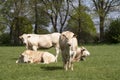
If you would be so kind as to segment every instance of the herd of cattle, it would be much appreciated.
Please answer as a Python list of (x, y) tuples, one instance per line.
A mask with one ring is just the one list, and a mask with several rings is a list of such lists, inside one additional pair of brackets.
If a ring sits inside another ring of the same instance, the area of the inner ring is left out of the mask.
[[(55, 33), (39, 35), (35, 34), (24, 34), (19, 37), (23, 42), (26, 46), (27, 50), (26, 50), (21, 54), (20, 55), (17, 61), (15, 62), (18, 63), (41, 63), (48, 64), (52, 62), (57, 62), (57, 59), (60, 52), (61, 52), (63, 64), (64, 69), (66, 70), (70, 69), (73, 70), (73, 62), (79, 62), (81, 60), (85, 60), (86, 56), (90, 55), (89, 51), (84, 47), (78, 47), (78, 42), (76, 36), (73, 32), (67, 31), (65, 31), (60, 34), (61, 33)], [(51, 47), (55, 47), (56, 51), (56, 56), (55, 56), (51, 53), (43, 51), (36, 51), (40, 48), (49, 48)]]

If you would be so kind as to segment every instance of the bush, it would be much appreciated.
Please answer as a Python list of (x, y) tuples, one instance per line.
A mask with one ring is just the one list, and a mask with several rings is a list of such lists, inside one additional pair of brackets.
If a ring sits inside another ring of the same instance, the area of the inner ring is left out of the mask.
[(114, 43), (119, 43), (120, 41), (120, 19), (115, 19), (117, 20), (113, 20), (110, 24), (107, 30), (106, 29), (105, 37), (107, 42)]
[(6, 45), (10, 44), (10, 37), (8, 33), (4, 33), (0, 35), (0, 44), (6, 44), (4, 45), (8, 44)]

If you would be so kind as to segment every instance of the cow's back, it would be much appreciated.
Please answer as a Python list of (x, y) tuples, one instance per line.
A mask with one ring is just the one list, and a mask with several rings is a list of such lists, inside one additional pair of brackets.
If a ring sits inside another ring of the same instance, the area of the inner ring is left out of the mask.
[(54, 33), (51, 33), (50, 36), (53, 44), (55, 44), (59, 43), (59, 41), (60, 33), (56, 33), (58, 32)]
[(48, 64), (52, 62), (55, 62), (56, 59), (54, 55), (48, 52), (44, 52), (43, 57), (42, 55), (43, 61), (44, 63)]
[(28, 39), (30, 44), (32, 44), (34, 46), (38, 46), (40, 48), (50, 48), (52, 46), (52, 42), (50, 37), (49, 34), (47, 35), (38, 35), (32, 36)]

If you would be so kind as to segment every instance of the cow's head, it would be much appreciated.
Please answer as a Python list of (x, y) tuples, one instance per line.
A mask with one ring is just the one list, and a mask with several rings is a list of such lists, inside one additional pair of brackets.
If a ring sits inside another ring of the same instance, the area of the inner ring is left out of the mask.
[(84, 61), (86, 57), (90, 55), (90, 53), (86, 48), (82, 47), (81, 48), (81, 60), (83, 60)]
[(24, 63), (24, 56), (22, 55), (21, 54), (16, 62), (17, 63)]
[(27, 55), (29, 54), (23, 53), (19, 56), (19, 57), (17, 61), (15, 62), (18, 63), (28, 63), (32, 62), (32, 60), (31, 56)]
[(71, 37), (70, 38), (66, 37), (67, 36), (63, 34), (62, 37), (63, 35), (68, 45), (70, 46), (75, 42), (73, 41), (76, 37), (76, 35), (74, 35)]
[(69, 39), (68, 40), (68, 45), (71, 46), (73, 45), (76, 40), (76, 36), (78, 35), (73, 35), (73, 37)]
[(28, 38), (32, 37), (28, 34), (24, 34), (18, 37), (22, 40), (24, 44), (28, 44), (27, 43)]

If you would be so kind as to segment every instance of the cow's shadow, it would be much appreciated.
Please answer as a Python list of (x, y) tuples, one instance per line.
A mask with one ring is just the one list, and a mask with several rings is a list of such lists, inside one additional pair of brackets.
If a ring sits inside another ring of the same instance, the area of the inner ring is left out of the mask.
[(44, 70), (48, 70), (52, 71), (55, 70), (59, 70), (63, 69), (63, 67), (57, 66), (41, 66), (40, 68)]
[(10, 59), (12, 60), (17, 60), (19, 58), (14, 58), (16, 57), (12, 58)]

